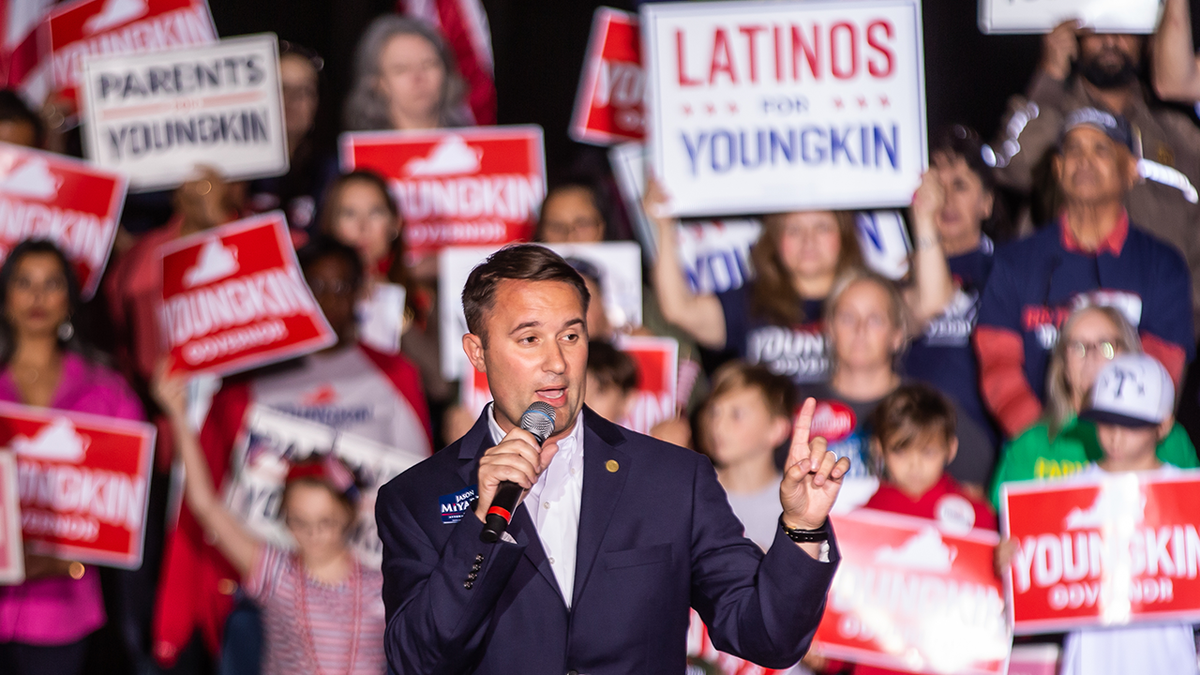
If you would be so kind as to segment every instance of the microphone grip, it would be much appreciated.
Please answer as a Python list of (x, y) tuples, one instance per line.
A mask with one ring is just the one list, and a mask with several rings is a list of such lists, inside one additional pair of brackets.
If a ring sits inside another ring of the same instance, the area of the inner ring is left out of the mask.
[(479, 537), (485, 543), (494, 543), (499, 540), (508, 527), (513, 513), (519, 505), (523, 489), (519, 484), (509, 481), (502, 481), (499, 485), (485, 518), (484, 528)]

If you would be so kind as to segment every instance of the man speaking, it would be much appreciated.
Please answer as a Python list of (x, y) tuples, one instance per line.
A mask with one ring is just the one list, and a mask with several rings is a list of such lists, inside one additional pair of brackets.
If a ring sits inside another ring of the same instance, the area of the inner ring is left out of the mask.
[[(581, 277), (556, 254), (538, 245), (503, 248), (471, 272), (462, 295), (468, 330), (462, 344), (473, 366), (486, 375), (494, 400), (464, 437), (390, 482), (380, 491), (375, 512), (384, 550), (385, 649), (392, 671), (401, 674), (623, 675), (684, 672), (689, 606), (699, 611), (716, 647), (767, 667), (786, 668), (802, 658), (819, 623), (839, 556), (827, 518), (849, 463), (826, 452), (824, 441), (807, 439), (815, 403), (809, 399), (798, 418), (780, 494), (783, 512), (774, 544), (766, 555), (745, 537), (708, 460), (702, 455), (631, 432), (583, 409), (589, 294)], [(523, 488), (506, 531), (493, 543), (483, 542), (484, 523), (503, 482)], [(521, 424), (530, 406), (554, 411), (544, 444)]]

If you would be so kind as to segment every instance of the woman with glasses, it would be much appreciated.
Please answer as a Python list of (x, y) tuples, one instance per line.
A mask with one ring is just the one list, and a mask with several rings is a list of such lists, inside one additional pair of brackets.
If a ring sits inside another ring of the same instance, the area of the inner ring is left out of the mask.
[[(905, 382), (897, 370), (897, 363), (904, 350), (911, 325), (908, 309), (902, 294), (891, 281), (872, 272), (858, 271), (842, 276), (831, 290), (824, 317), (830, 352), (831, 370), (829, 382), (799, 387), (799, 400), (814, 396), (818, 402), (812, 428), (812, 434), (826, 438), (830, 450), (840, 457), (849, 457), (853, 463), (848, 478), (869, 478), (873, 464), (869, 447), (872, 431), (868, 422), (879, 403)], [(976, 494), (982, 495), (994, 462), (994, 448), (976, 423), (958, 410), (956, 405), (958, 453), (947, 469), (953, 477)], [(860, 484), (864, 492), (860, 497), (864, 499), (874, 492), (874, 485)], [(846, 490), (844, 485), (842, 496), (858, 493), (858, 489)]]
[[(1007, 482), (1034, 479), (1057, 478), (1075, 473), (1103, 457), (1094, 424), (1077, 417), (1101, 367), (1120, 353), (1142, 353), (1142, 346), (1136, 331), (1117, 308), (1104, 306), (1088, 306), (1074, 311), (1062, 326), (1047, 371), (1047, 401), (1042, 420), (1011, 441), (1004, 450), (997, 468), (992, 491), (992, 502), (999, 506), (1000, 486)], [(1184, 468), (1199, 467), (1196, 451), (1183, 428), (1177, 422), (1172, 430), (1158, 445), (1159, 460)]]

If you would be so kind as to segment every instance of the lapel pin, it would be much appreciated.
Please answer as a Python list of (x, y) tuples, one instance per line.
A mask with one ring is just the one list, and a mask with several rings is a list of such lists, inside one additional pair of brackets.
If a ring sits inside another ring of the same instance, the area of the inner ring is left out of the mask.
[(619, 469), (619, 463), (615, 460), (608, 460), (605, 465), (608, 472), (613, 473), (617, 472)]

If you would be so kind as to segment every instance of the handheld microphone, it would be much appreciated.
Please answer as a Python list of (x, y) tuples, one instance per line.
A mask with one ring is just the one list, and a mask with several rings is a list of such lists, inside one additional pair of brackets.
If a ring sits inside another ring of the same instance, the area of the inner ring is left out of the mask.
[[(486, 516), (484, 528), (480, 535), (481, 542), (495, 543), (507, 529), (513, 513), (519, 505), (523, 490), (519, 484), (509, 481), (501, 481)], [(530, 433), (537, 439), (539, 446), (552, 434), (555, 421), (555, 412), (552, 406), (544, 402), (538, 401), (530, 405), (520, 419), (520, 428)]]

